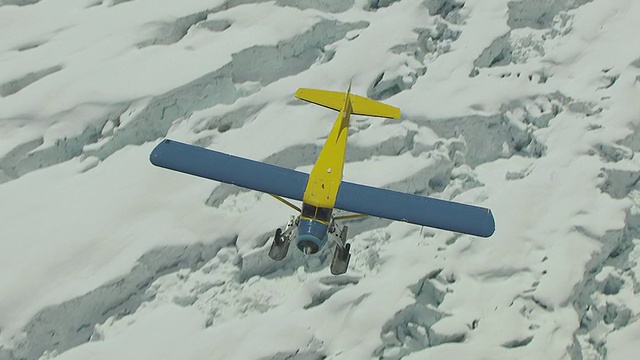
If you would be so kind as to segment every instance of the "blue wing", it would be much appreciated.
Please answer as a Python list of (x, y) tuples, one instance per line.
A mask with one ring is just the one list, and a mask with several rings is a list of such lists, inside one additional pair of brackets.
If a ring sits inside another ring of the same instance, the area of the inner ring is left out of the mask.
[(402, 221), (425, 226), (478, 236), (487, 237), (492, 235), (495, 229), (494, 217), (489, 209), (448, 201), (398, 192), (386, 189), (377, 188), (346, 182), (342, 182), (338, 192), (335, 207), (341, 209), (357, 213), (361, 213), (383, 218)]
[[(489, 209), (453, 202), (350, 183), (342, 182), (338, 192), (335, 207), (344, 210), (400, 221), (473, 235), (488, 237), (494, 232), (495, 225), (493, 217)], [(156, 146), (150, 157), (151, 162), (157, 166), (288, 198), (302, 201), (309, 175), (304, 173), (203, 148), (166, 139)]]
[(260, 162), (238, 157), (215, 151), (166, 139), (152, 150), (150, 157), (151, 163), (157, 166), (251, 189), (292, 199), (302, 200), (308, 179), (308, 174)]

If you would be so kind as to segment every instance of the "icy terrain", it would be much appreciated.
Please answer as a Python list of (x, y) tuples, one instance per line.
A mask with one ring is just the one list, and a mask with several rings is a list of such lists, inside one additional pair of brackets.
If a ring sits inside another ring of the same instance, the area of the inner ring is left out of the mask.
[[(0, 0), (0, 360), (171, 359), (632, 359), (640, 352), (640, 160), (640, 46), (639, 0), (274, 0)], [(496, 234), (484, 239), (377, 219), (349, 223), (353, 254), (347, 275), (333, 277), (328, 270), (331, 248), (307, 258), (294, 250), (279, 264), (266, 256), (274, 230), (287, 222), (292, 212), (269, 196), (153, 167), (147, 158), (155, 145), (165, 137), (309, 172), (336, 114), (293, 98), (298, 86), (344, 91), (351, 79), (355, 92), (402, 108), (402, 121), (354, 118), (349, 142), (345, 180), (490, 207), (496, 219)]]

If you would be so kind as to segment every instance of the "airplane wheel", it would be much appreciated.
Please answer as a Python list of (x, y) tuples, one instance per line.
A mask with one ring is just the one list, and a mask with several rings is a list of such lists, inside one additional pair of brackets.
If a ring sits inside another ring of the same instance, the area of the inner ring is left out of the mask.
[(282, 232), (281, 228), (277, 228), (275, 232), (274, 239), (274, 243), (278, 245), (280, 245), (284, 243), (284, 239), (282, 237)]
[(282, 231), (279, 227), (276, 231), (272, 245), (269, 252), (269, 257), (276, 261), (281, 261), (286, 257), (288, 250), (290, 242), (285, 240), (282, 235)]
[(345, 244), (345, 247), (349, 245), (346, 243), (347, 239), (348, 226), (346, 225), (344, 225), (342, 230), (340, 234), (340, 238), (341, 238), (343, 244)]
[(350, 244), (346, 244), (344, 248), (337, 246), (335, 247), (334, 254), (331, 264), (331, 273), (334, 275), (340, 275), (346, 273), (348, 265), (350, 258), (350, 254), (349, 252), (350, 248)]

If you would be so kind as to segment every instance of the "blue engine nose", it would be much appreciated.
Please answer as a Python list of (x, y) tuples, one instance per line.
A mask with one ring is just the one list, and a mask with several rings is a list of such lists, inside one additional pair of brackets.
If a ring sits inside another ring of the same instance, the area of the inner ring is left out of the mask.
[(296, 245), (300, 251), (305, 252), (306, 248), (310, 255), (316, 253), (327, 243), (327, 236), (328, 226), (318, 221), (301, 219), (298, 228), (298, 235), (296, 241)]

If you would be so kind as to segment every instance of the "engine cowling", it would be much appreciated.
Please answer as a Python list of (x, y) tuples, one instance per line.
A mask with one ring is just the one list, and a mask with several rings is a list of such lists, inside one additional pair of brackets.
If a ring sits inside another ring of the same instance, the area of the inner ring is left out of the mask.
[(314, 254), (321, 250), (328, 240), (327, 233), (328, 229), (328, 225), (327, 225), (315, 220), (309, 220), (301, 219), (298, 228), (298, 235), (296, 241), (296, 245), (300, 251), (306, 254)]

